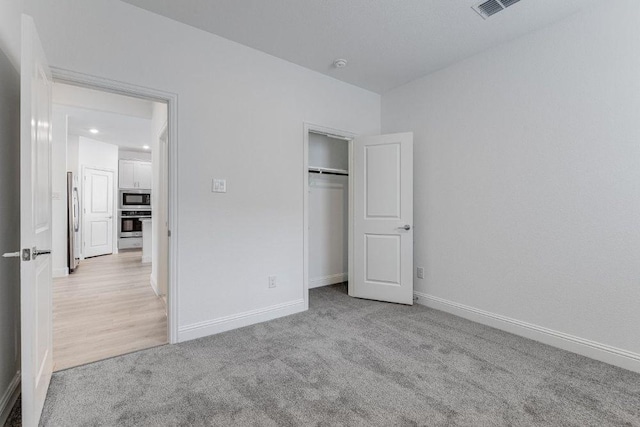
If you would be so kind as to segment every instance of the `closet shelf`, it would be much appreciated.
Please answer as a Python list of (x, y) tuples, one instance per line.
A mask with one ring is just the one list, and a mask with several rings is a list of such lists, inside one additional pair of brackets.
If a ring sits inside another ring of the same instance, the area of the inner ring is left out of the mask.
[(339, 175), (349, 175), (348, 170), (340, 169), (329, 168), (319, 167), (312, 167), (310, 166), (308, 170), (312, 173), (326, 174)]

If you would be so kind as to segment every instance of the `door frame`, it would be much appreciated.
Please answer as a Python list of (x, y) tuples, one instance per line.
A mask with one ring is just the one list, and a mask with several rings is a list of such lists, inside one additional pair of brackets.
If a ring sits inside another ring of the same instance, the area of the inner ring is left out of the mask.
[(168, 171), (163, 171), (168, 174), (168, 192), (167, 197), (169, 214), (169, 229), (171, 234), (169, 238), (168, 262), (167, 301), (168, 308), (167, 312), (169, 344), (174, 344), (178, 342), (178, 335), (179, 315), (178, 311), (179, 301), (178, 261), (179, 257), (178, 246), (178, 210), (178, 199), (177, 195), (178, 183), (178, 95), (174, 93), (109, 79), (58, 67), (50, 66), (54, 82), (71, 84), (77, 86), (159, 102), (167, 103), (167, 114)]
[(117, 249), (117, 241), (116, 237), (118, 233), (118, 228), (116, 222), (116, 211), (117, 193), (115, 186), (117, 182), (116, 171), (112, 169), (82, 165), (81, 168), (81, 200), (81, 206), (79, 207), (80, 221), (82, 225), (80, 228), (80, 242), (82, 246), (80, 259), (84, 261), (85, 257), (84, 249), (86, 245), (85, 238), (86, 224), (84, 224), (85, 219), (85, 203), (87, 200), (85, 192), (86, 192), (86, 184), (85, 175), (87, 169), (91, 169), (104, 172), (108, 172), (112, 174), (112, 216), (112, 246), (111, 244), (112, 254), (118, 253)]
[(353, 177), (351, 173), (353, 169), (353, 140), (358, 134), (351, 132), (305, 122), (303, 125), (304, 132), (303, 137), (303, 168), (302, 172), (303, 182), (303, 297), (305, 310), (309, 309), (309, 197), (309, 182), (308, 178), (309, 160), (309, 133), (316, 133), (345, 140), (348, 145), (349, 160), (348, 195), (348, 232), (347, 236), (348, 242), (348, 277), (353, 270), (352, 266), (353, 258), (353, 202), (354, 198), (353, 189)]

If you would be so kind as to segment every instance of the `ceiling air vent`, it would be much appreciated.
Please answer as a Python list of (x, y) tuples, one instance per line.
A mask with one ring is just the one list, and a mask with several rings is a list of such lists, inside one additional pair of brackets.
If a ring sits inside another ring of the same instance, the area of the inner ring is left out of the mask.
[(489, 0), (478, 4), (472, 7), (479, 15), (485, 19), (497, 13), (514, 4), (519, 2), (521, 0)]
[(501, 3), (496, 0), (489, 0), (475, 6), (474, 9), (485, 19), (503, 10), (504, 8)]

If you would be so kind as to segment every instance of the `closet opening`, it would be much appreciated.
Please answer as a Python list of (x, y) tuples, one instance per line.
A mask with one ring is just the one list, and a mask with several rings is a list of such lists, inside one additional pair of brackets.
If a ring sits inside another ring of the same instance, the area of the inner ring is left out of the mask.
[(351, 144), (354, 134), (311, 125), (306, 125), (305, 130), (305, 209), (305, 297), (307, 308), (309, 303), (309, 290), (329, 286), (341, 287), (344, 293), (348, 293), (349, 266), (350, 256), (351, 180), (349, 174), (351, 167)]

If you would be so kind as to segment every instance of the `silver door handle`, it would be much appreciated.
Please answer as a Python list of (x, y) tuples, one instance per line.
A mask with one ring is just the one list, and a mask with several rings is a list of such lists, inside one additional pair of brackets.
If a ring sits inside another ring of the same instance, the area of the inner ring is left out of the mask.
[(411, 230), (411, 226), (409, 225), (405, 225), (401, 227), (398, 227), (399, 230), (403, 230), (407, 231)]
[(35, 247), (32, 252), (32, 259), (35, 259), (37, 256), (42, 255), (51, 254), (52, 251), (50, 250), (37, 250)]

